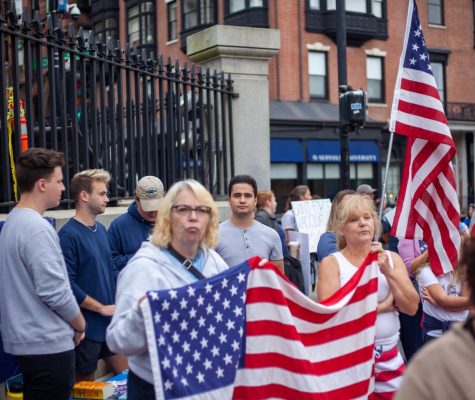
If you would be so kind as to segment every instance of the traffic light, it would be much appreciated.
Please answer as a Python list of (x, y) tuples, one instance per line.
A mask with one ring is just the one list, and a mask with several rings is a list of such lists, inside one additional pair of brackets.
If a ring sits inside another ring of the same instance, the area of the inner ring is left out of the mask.
[(361, 90), (352, 90), (350, 85), (349, 87), (340, 94), (339, 102), (340, 108), (340, 120), (350, 128), (362, 127), (365, 125), (367, 113), (367, 95), (365, 91)]

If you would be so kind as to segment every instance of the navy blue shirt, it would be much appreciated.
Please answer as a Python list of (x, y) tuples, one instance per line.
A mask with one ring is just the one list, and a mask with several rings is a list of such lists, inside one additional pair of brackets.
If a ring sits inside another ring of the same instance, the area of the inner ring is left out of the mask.
[(126, 213), (113, 220), (107, 233), (112, 254), (112, 257), (115, 268), (120, 271), (124, 268), (129, 260), (133, 257), (144, 241), (149, 241), (153, 224), (143, 219), (138, 212), (135, 200), (129, 207)]
[[(96, 221), (96, 230), (89, 228), (72, 217), (59, 232), (60, 244), (66, 264), (73, 293), (79, 305), (82, 303), (87, 295), (105, 305), (115, 304), (116, 285), (113, 264), (105, 227), (100, 223)], [(86, 337), (91, 340), (104, 343), (106, 330), (112, 318), (103, 316), (96, 312), (82, 309), (87, 325)]]
[(337, 243), (336, 234), (328, 231), (322, 234), (318, 242), (317, 249), (317, 258), (319, 262), (325, 257), (338, 251), (337, 247)]

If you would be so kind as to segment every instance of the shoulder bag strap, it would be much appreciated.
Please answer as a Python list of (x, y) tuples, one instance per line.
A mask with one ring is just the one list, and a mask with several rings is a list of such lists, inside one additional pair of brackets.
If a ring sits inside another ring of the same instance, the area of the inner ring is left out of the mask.
[(206, 279), (206, 277), (192, 264), (191, 260), (188, 259), (183, 256), (179, 253), (171, 246), (168, 246), (168, 251), (181, 263), (183, 267), (195, 276), (196, 278), (201, 279)]

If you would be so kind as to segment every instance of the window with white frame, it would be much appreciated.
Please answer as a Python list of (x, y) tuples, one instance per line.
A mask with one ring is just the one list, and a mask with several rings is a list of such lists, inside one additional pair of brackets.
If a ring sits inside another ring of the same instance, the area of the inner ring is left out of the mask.
[(171, 41), (177, 39), (177, 6), (176, 1), (171, 1), (167, 3), (168, 30), (168, 41)]
[(368, 87), (367, 88), (368, 101), (372, 102), (383, 103), (385, 102), (384, 83), (384, 67), (383, 57), (367, 56), (366, 61), (366, 66)]
[(443, 0), (428, 0), (428, 12), (429, 24), (440, 25), (444, 25)]
[(309, 87), (309, 93), (311, 98), (328, 99), (327, 64), (327, 54), (324, 52), (310, 51), (308, 57), (308, 65)]

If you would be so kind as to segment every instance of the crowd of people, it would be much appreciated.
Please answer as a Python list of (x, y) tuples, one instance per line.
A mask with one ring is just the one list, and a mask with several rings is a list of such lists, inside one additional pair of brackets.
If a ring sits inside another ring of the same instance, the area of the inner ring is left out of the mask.
[[(70, 187), (75, 203), (75, 214), (58, 232), (42, 216), (46, 210), (58, 206), (64, 189), (62, 171), (63, 155), (53, 150), (31, 148), (19, 157), (16, 170), (20, 200), (8, 216), (0, 235), (0, 312), (1, 332), (5, 351), (15, 356), (24, 379), (24, 399), (69, 399), (72, 385), (79, 380), (94, 380), (98, 361), (102, 358), (112, 372), (118, 373), (128, 368), (128, 396), (130, 400), (155, 398), (151, 364), (141, 307), (146, 291), (177, 288), (214, 275), (255, 256), (268, 260), (284, 274), (284, 260), (288, 256), (289, 231), (299, 230), (290, 202), (313, 199), (308, 186), (297, 186), (290, 195), (287, 210), (279, 224), (276, 215), (277, 202), (273, 191), (259, 191), (255, 179), (248, 175), (237, 175), (230, 180), (228, 189), (231, 217), (220, 224), (217, 207), (211, 195), (199, 182), (191, 179), (177, 182), (166, 191), (159, 177), (147, 176), (138, 180), (133, 200), (126, 213), (114, 220), (108, 230), (96, 219), (107, 208), (109, 173), (98, 168), (79, 172), (72, 178)], [(365, 184), (353, 190), (342, 190), (333, 198), (326, 232), (321, 237), (313, 260), (319, 263), (319, 274), (315, 282), (319, 301), (329, 298), (350, 280), (370, 253), (376, 253), (379, 267), (374, 369), (375, 399), (405, 398), (426, 399), (469, 398), (475, 383), (468, 377), (475, 364), (475, 326), (470, 311), (475, 303), (475, 238), (464, 236), (461, 263), (455, 271), (437, 276), (432, 272), (426, 244), (418, 240), (401, 239), (390, 247), (386, 218), (381, 222), (376, 212), (373, 187)], [(382, 237), (385, 245), (374, 239)]]

